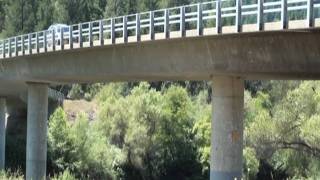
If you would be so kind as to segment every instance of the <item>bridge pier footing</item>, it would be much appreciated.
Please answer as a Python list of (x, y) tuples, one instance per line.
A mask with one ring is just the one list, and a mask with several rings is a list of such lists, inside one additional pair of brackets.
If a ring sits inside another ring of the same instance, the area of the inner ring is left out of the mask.
[(47, 146), (47, 129), (48, 107), (48, 84), (36, 83), (28, 83), (28, 102), (27, 129), (26, 166), (26, 179), (28, 180), (32, 179), (33, 180), (40, 180), (45, 179), (46, 175)]
[(6, 99), (0, 97), (0, 170), (4, 170), (5, 168), (5, 146), (6, 128)]
[(212, 123), (211, 154), (210, 180), (228, 180), (241, 179), (242, 175), (242, 162), (243, 140), (243, 115), (244, 93), (244, 80), (238, 77), (222, 76), (217, 76), (212, 79), (213, 84), (212, 87), (213, 90), (212, 95), (213, 116)]

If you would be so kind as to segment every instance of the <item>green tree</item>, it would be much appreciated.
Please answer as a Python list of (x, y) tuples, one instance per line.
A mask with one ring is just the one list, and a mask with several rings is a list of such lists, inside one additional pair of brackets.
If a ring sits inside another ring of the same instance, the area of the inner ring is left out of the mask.
[[(192, 102), (184, 88), (173, 86), (162, 93), (154, 90), (146, 83), (142, 83), (133, 89), (127, 96), (123, 96), (121, 88), (103, 88), (101, 92), (97, 95), (98, 99), (105, 99), (106, 103), (102, 103), (102, 107), (99, 116), (99, 126), (110, 142), (126, 152), (126, 161), (122, 166), (124, 173), (123, 178), (138, 179), (186, 179), (187, 177), (194, 178), (197, 174), (201, 174), (201, 167), (197, 160), (197, 151), (195, 145), (193, 145), (193, 137), (192, 129), (194, 121)], [(122, 111), (125, 106), (127, 111)]]
[(14, 36), (19, 34), (26, 33), (34, 32), (36, 25), (37, 21), (37, 17), (38, 1), (34, 0), (7, 0), (5, 1), (7, 5), (5, 11), (6, 16), (5, 21), (5, 35), (8, 36)]
[(197, 97), (196, 101), (195, 102), (197, 108), (196, 113), (196, 120), (193, 127), (193, 132), (195, 135), (195, 142), (197, 147), (199, 163), (200, 162), (202, 166), (202, 172), (204, 176), (204, 177), (208, 177), (210, 172), (210, 165), (211, 143), (211, 138), (212, 106), (207, 102), (208, 94), (206, 91), (202, 91)]
[(140, 0), (139, 3), (140, 4), (139, 11), (141, 12), (146, 11), (155, 10), (159, 9), (159, 0)]
[(53, 171), (52, 173), (57, 173), (65, 171), (63, 170), (68, 170), (78, 178), (85, 179), (105, 179), (109, 180), (116, 179), (119, 175), (117, 168), (122, 162), (124, 158), (120, 149), (109, 144), (101, 132), (96, 124), (90, 124), (85, 114), (80, 113), (73, 124), (70, 124), (67, 120), (66, 115), (63, 110), (60, 108), (50, 117), (48, 137), (49, 151), (48, 157), (49, 157), (50, 166)]
[(53, 22), (54, 17), (52, 15), (54, 11), (54, 0), (42, 0), (38, 2), (40, 3), (39, 4), (37, 12), (37, 18), (38, 24), (37, 22), (36, 30), (40, 31), (48, 28)]
[(100, 19), (103, 17), (104, 7), (100, 7), (105, 4), (105, 1), (101, 0), (56, 0), (55, 4), (54, 13), (54, 21), (58, 23), (64, 23), (71, 24), (89, 21)]
[[(320, 90), (319, 84), (315, 82), (310, 81), (308, 82), (303, 82), (296, 88), (292, 88), (282, 91), (283, 97), (278, 93), (272, 95), (275, 97), (281, 97), (280, 101), (276, 98), (271, 101), (270, 96), (258, 92), (258, 96), (249, 100), (247, 114), (246, 116), (249, 121), (246, 126), (246, 144), (254, 148), (257, 153), (257, 157), (267, 162), (272, 166), (274, 170), (285, 173), (292, 177), (300, 178), (306, 178), (318, 173), (314, 170), (319, 168), (318, 164), (311, 160), (316, 158), (319, 162), (319, 148), (320, 144), (319, 137), (313, 132), (318, 132), (320, 128), (320, 124), (318, 123), (319, 111), (318, 99)], [(277, 89), (289, 83), (272, 87)]]
[(105, 12), (104, 17), (108, 18), (113, 17), (124, 15), (127, 15), (128, 13), (128, 8), (127, 10), (128, 4), (128, 0), (108, 0), (105, 8)]
[(186, 5), (191, 3), (191, 0), (161, 0), (160, 2), (160, 6), (163, 8), (173, 7), (177, 6)]
[(71, 126), (68, 122), (66, 115), (62, 108), (58, 108), (50, 118), (49, 120), (48, 137), (48, 154), (49, 166), (51, 170), (52, 168), (53, 173), (61, 172), (66, 169), (73, 171), (77, 170), (77, 164), (76, 166), (78, 160), (77, 155), (75, 150), (76, 146), (71, 136), (70, 130)]
[(5, 23), (4, 25), (5, 19), (5, 2), (4, 0), (0, 0), (0, 35), (3, 30), (4, 28)]
[(259, 160), (258, 160), (254, 149), (246, 147), (243, 151), (244, 161), (243, 173), (245, 177), (244, 178), (248, 180), (252, 179), (256, 179), (256, 174), (258, 173), (259, 169)]

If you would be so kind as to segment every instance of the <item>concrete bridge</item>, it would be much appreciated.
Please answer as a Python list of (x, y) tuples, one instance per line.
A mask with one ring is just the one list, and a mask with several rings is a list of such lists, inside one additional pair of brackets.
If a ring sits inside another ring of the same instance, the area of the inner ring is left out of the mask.
[(10, 99), (27, 92), (28, 96), (27, 158), (26, 178), (38, 180), (45, 176), (46, 172), (48, 86), (52, 84), (105, 82), (112, 81), (127, 81), (190, 80), (211, 80), (213, 84), (213, 104), (212, 149), (210, 179), (227, 180), (241, 177), (242, 171), (243, 125), (243, 107), (244, 79), (320, 79), (320, 2), (312, 0), (278, 0), (271, 2), (260, 0), (250, 4), (245, 4), (240, 0), (219, 0), (210, 2), (195, 4), (84, 23), (69, 26), (67, 31), (63, 30), (59, 32), (47, 30), (9, 38), (0, 42), (0, 78), (1, 82), (0, 91), (0, 123), (1, 129), (0, 140), (0, 164), (3, 169), (4, 160), (5, 104), (10, 104)]

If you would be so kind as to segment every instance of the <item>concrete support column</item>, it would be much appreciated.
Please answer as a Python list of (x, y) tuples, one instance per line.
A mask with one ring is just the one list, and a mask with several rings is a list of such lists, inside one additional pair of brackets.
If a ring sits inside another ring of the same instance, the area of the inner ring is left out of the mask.
[(243, 134), (243, 119), (244, 85), (243, 79), (235, 77), (225, 76), (218, 76), (213, 78), (213, 93), (212, 95), (213, 111), (211, 149), (211, 163), (210, 180), (240, 180), (242, 176)]
[(6, 128), (6, 99), (0, 97), (0, 170), (4, 170), (5, 168), (5, 146)]
[(26, 170), (26, 180), (41, 180), (45, 179), (46, 175), (47, 146), (47, 128), (48, 106), (48, 84), (36, 83), (28, 83), (28, 100), (27, 131)]

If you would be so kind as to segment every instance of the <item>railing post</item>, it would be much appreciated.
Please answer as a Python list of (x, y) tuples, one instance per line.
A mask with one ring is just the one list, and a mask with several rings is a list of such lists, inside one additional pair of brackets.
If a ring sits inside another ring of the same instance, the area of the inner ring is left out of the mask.
[(123, 39), (124, 43), (127, 43), (128, 41), (127, 26), (127, 16), (123, 16)]
[(203, 35), (203, 26), (202, 11), (202, 4), (200, 3), (198, 3), (197, 8), (197, 32), (199, 36)]
[(47, 52), (47, 31), (45, 31), (47, 30), (43, 31), (43, 44), (44, 52)]
[(11, 44), (11, 38), (9, 38), (8, 41), (8, 50), (9, 58), (13, 57), (12, 56), (12, 50), (11, 46), (12, 42)]
[(52, 50), (55, 51), (56, 44), (55, 41), (55, 30), (52, 30), (52, 39), (51, 37), (52, 41)]
[(5, 57), (5, 40), (2, 40), (2, 55), (1, 55), (4, 60)]
[(170, 10), (166, 9), (164, 11), (164, 28), (165, 38), (170, 38), (170, 34), (169, 27), (170, 29), (169, 11)]
[(314, 12), (313, 7), (314, 9), (314, 4), (313, 0), (307, 0), (307, 27), (313, 27), (314, 25)]
[(242, 0), (236, 0), (236, 30), (237, 32), (241, 32), (242, 30), (242, 12), (241, 14), (242, 6)]
[(109, 21), (111, 21), (110, 27), (111, 29), (110, 30), (111, 40), (112, 44), (115, 44), (115, 38), (116, 40), (115, 33), (115, 19), (113, 18)]
[(263, 23), (264, 19), (263, 21), (264, 18), (263, 5), (264, 0), (257, 0), (257, 30), (259, 31), (263, 30), (263, 26), (264, 22)]
[(180, 31), (181, 37), (185, 37), (186, 33), (185, 26), (185, 7), (183, 6), (181, 7), (180, 8)]
[(137, 42), (141, 41), (140, 26), (140, 14), (137, 13), (136, 16), (136, 34)]
[(104, 33), (103, 22), (101, 19), (99, 22), (99, 41), (101, 46), (104, 45)]
[(282, 27), (283, 29), (287, 29), (288, 27), (288, 23), (287, 8), (287, 0), (281, 0), (281, 17)]
[(216, 32), (217, 34), (221, 33), (222, 28), (221, 25), (221, 0), (217, 0), (216, 3)]
[(79, 43), (79, 47), (82, 48), (83, 47), (82, 34), (82, 25), (80, 22), (78, 29), (79, 33), (77, 34), (79, 35), (78, 39)]
[(21, 49), (22, 55), (25, 55), (25, 39), (23, 35), (21, 37)]
[(32, 54), (32, 47), (31, 38), (31, 34), (28, 34), (28, 51), (29, 55)]
[(7, 55), (6, 52), (6, 40), (4, 40), (4, 44), (3, 48), (4, 54), (4, 58), (8, 57), (5, 55)]
[(149, 18), (149, 28), (150, 40), (154, 40), (155, 36), (154, 38), (154, 12), (152, 11), (148, 12), (150, 13), (149, 16), (150, 20)]
[(92, 28), (93, 24), (94, 23), (90, 22), (88, 24), (89, 28), (88, 26), (89, 30), (88, 29), (89, 33), (88, 31), (89, 36), (89, 46), (92, 47), (93, 45), (93, 41)]
[(64, 48), (64, 31), (62, 27), (60, 30), (60, 49), (63, 50)]
[(36, 32), (36, 52), (39, 53), (39, 34), (40, 33)]
[(73, 49), (73, 26), (69, 26), (69, 45), (70, 47), (68, 48)]
[(18, 41), (17, 37), (14, 38), (15, 42), (15, 55), (17, 58), (18, 54)]

